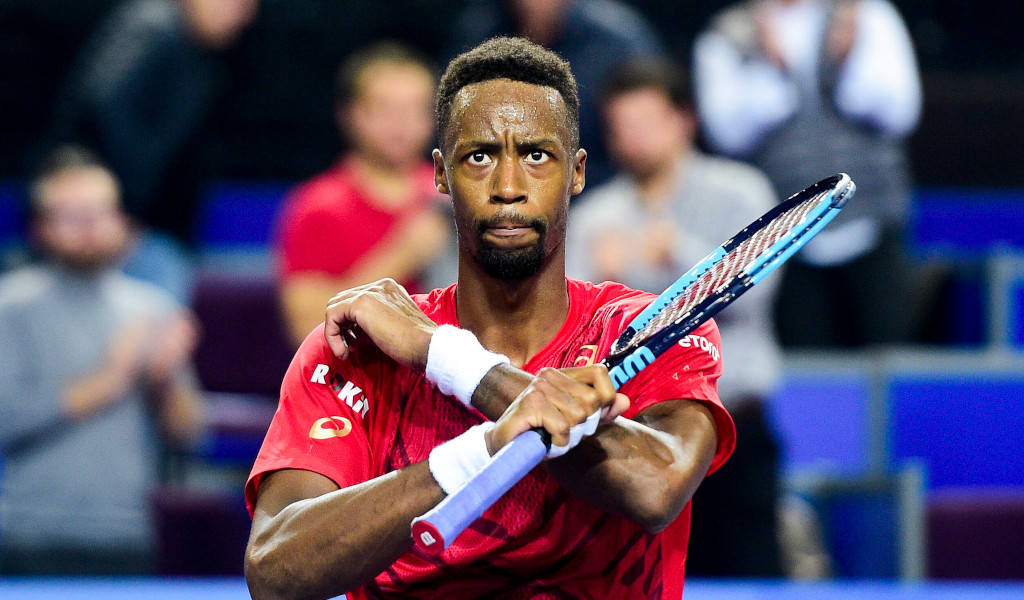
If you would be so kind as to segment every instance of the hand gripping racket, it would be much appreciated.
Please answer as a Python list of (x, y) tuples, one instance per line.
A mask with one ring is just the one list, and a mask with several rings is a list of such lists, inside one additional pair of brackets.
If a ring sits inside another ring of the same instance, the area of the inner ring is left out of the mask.
[[(717, 248), (683, 275), (634, 318), (616, 340), (603, 361), (617, 390), (669, 348), (766, 276), (787, 260), (830, 222), (855, 192), (855, 185), (848, 175), (841, 173), (818, 182), (776, 206)], [(478, 474), (428, 512), (412, 521), (414, 543), (431, 554), (441, 553), (467, 527), (545, 457), (550, 443), (543, 431), (532, 430), (522, 434), (497, 452)]]

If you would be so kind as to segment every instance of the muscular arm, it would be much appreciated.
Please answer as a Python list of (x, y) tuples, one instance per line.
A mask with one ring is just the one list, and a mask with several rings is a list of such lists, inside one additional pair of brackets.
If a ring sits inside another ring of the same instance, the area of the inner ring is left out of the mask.
[[(317, 598), (337, 595), (365, 583), (390, 565), (410, 547), (411, 520), (429, 510), (445, 496), (424, 461), (342, 490), (326, 477), (306, 471), (284, 470), (269, 474), (260, 485), (246, 558), (246, 577), (254, 598)], [(552, 471), (571, 489), (590, 499), (601, 489), (596, 504), (636, 520), (655, 532), (673, 520), (706, 472), (715, 448), (715, 431), (708, 410), (690, 401), (667, 401), (643, 411), (634, 422), (619, 418), (606, 423), (594, 441), (551, 463)], [(625, 396), (616, 395), (604, 368), (592, 366), (562, 371), (543, 369), (536, 377), (512, 367), (498, 366), (489, 371), (474, 396), (475, 404), (496, 422), (486, 439), (491, 453), (531, 427), (545, 427), (557, 445), (568, 443), (568, 430), (598, 410), (606, 409), (610, 420), (625, 409)], [(344, 361), (350, 354), (344, 331), (355, 325), (394, 360), (422, 370), (430, 340), (436, 327), (392, 280), (345, 291), (331, 300), (325, 332), (333, 354)]]
[[(717, 436), (712, 414), (701, 403), (689, 400), (672, 400), (659, 403), (642, 411), (631, 420), (619, 417), (601, 426), (594, 435), (584, 439), (577, 448), (562, 457), (546, 463), (548, 469), (561, 483), (579, 497), (605, 510), (634, 520), (653, 532), (660, 531), (676, 518), (708, 471), (717, 445)], [(493, 368), (482, 380), (473, 397), (474, 405), (492, 420), (500, 417), (531, 379), (531, 375), (504, 365)]]
[(389, 566), (411, 546), (411, 521), (438, 503), (445, 495), (429, 472), (425, 461), (342, 490), (330, 479), (309, 471), (283, 470), (268, 474), (261, 483), (245, 560), (245, 574), (252, 596), (255, 600), (278, 598), (324, 598), (336, 596), (368, 581)]

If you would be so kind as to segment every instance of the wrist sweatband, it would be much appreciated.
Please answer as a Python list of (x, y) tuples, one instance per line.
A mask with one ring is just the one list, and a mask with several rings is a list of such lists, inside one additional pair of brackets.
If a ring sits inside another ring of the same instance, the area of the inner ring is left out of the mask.
[(486, 422), (472, 427), (458, 436), (434, 448), (429, 454), (428, 465), (431, 474), (445, 492), (450, 495), (460, 488), (487, 464), (490, 458), (486, 443), (485, 434), (494, 427), (494, 422)]
[(576, 446), (585, 437), (594, 433), (600, 421), (602, 411), (598, 410), (592, 414), (583, 422), (571, 427), (569, 431), (570, 437), (569, 443), (565, 446), (558, 446), (552, 443), (546, 455), (549, 458), (553, 458), (563, 455)]
[(429, 345), (425, 371), (426, 378), (436, 385), (443, 394), (456, 397), (463, 405), (468, 407), (473, 393), (486, 373), (497, 364), (510, 362), (506, 356), (486, 350), (478, 341), (472, 332), (449, 325), (441, 325), (434, 331)]

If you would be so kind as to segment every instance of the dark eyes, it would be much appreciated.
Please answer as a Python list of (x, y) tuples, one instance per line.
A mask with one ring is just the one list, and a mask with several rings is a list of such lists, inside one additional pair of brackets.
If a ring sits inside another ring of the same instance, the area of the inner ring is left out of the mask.
[(471, 165), (479, 166), (489, 164), (491, 161), (491, 157), (487, 153), (483, 152), (474, 152), (468, 155), (467, 160)]
[(526, 155), (526, 161), (533, 164), (540, 164), (547, 161), (549, 157), (549, 153), (539, 150), (535, 150)]
[[(471, 152), (466, 156), (466, 160), (470, 165), (477, 166), (482, 166), (490, 164), (493, 160), (490, 154), (483, 151)], [(540, 150), (534, 150), (527, 153), (524, 158), (524, 162), (535, 165), (545, 163), (551, 158), (548, 152)]]

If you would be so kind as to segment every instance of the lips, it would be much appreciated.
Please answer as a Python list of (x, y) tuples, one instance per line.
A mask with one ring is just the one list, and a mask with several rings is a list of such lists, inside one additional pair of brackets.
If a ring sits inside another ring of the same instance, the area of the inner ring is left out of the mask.
[(542, 226), (523, 219), (510, 219), (506, 217), (488, 220), (480, 224), (480, 232), (483, 239), (496, 246), (509, 248), (532, 244), (536, 241), (542, 230)]
[(485, 232), (497, 237), (512, 237), (526, 234), (534, 231), (534, 227), (524, 224), (500, 224), (489, 226), (485, 229)]

